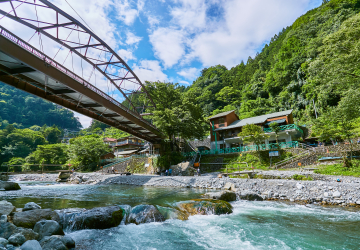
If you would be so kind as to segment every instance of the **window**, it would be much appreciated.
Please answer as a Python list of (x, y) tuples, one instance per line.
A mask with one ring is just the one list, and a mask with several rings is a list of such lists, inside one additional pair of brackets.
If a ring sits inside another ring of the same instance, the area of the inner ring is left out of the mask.
[(225, 126), (224, 122), (225, 124), (225, 119), (226, 118), (222, 117), (218, 119), (219, 127), (224, 127)]

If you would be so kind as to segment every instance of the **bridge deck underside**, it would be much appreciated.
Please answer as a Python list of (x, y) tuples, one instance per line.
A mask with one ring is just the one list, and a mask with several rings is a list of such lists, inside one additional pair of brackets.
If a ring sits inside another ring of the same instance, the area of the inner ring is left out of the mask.
[(85, 86), (60, 70), (48, 64), (35, 55), (26, 50), (5, 38), (0, 35), (0, 81), (72, 110), (122, 130), (147, 141), (154, 142), (161, 139), (161, 133), (151, 124), (140, 116), (122, 108), (109, 98)]

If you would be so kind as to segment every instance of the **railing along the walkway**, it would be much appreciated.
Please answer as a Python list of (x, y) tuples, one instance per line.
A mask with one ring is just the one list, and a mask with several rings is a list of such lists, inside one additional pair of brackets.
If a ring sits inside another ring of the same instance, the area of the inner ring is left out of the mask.
[[(287, 124), (289, 125), (285, 125), (279, 126), (280, 131), (291, 130), (295, 129), (296, 130), (303, 134), (303, 130), (296, 125), (294, 124)], [(269, 133), (273, 132), (272, 128), (264, 128), (264, 132)]]
[(293, 141), (291, 142), (285, 142), (265, 144), (255, 145), (243, 146), (239, 147), (229, 148), (217, 150), (208, 150), (197, 152), (183, 153), (183, 156), (188, 157), (192, 157), (198, 153), (202, 155), (209, 155), (226, 154), (237, 153), (254, 151), (263, 150), (273, 150), (289, 148), (296, 148), (298, 147), (298, 143), (297, 141)]

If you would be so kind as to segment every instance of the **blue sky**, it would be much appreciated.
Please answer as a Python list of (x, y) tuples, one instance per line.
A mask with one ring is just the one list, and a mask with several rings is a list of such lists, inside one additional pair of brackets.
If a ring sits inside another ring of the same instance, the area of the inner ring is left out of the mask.
[[(163, 81), (176, 82), (189, 87), (198, 76), (203, 68), (221, 64), (229, 68), (238, 65), (242, 60), (246, 62), (249, 56), (254, 56), (271, 38), (285, 27), (291, 25), (297, 18), (311, 9), (320, 6), (322, 0), (100, 0), (50, 0), (57, 6), (90, 27), (98, 36), (106, 42), (122, 57), (138, 76), (142, 82), (147, 81)], [(32, 46), (38, 46), (36, 38), (32, 39), (34, 31), (26, 29), (19, 24), (7, 19), (2, 19), (0, 24), (10, 29), (27, 41), (31, 39)], [(48, 53), (57, 55), (56, 60), (64, 61), (65, 66), (74, 68), (65, 50), (57, 54), (60, 45), (46, 41), (44, 50)], [(110, 91), (104, 79), (95, 78), (95, 85), (104, 91)], [(90, 126), (91, 119), (76, 113), (84, 127)], [(0, 3), (0, 8), (5, 8), (12, 9), (8, 3)], [(83, 70), (88, 76), (93, 68), (89, 67)], [(22, 12), (27, 14), (35, 10), (23, 8)], [(79, 65), (75, 66), (75, 73), (80, 71)], [(47, 19), (47, 13), (41, 12), (43, 18)]]
[(312, 1), (306, 0), (274, 0), (270, 1), (258, 0), (247, 1), (237, 0), (220, 1), (216, 0), (179, 0), (169, 1), (161, 0), (143, 1), (119, 0), (114, 2), (109, 11), (103, 10), (108, 13), (109, 22), (114, 24), (117, 41), (118, 51), (139, 76), (142, 81), (149, 80), (163, 80), (180, 83), (186, 85), (191, 84), (199, 74), (201, 69), (218, 64), (222, 64), (230, 68), (238, 64), (243, 60), (246, 62), (248, 56), (254, 56), (274, 34), (278, 33), (282, 28), (292, 24), (298, 17), (307, 11), (321, 4), (321, 0)]

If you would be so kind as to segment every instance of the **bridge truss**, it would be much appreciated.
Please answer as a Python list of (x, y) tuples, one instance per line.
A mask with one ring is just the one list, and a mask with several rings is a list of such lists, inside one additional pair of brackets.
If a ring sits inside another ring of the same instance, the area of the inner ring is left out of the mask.
[[(48, 1), (44, 0), (33, 1), (29, 0), (0, 0), (0, 81), (8, 84), (100, 121), (148, 141), (153, 142), (162, 138), (162, 135), (155, 126), (141, 116), (140, 111), (145, 107), (137, 107), (138, 103), (131, 100), (138, 94), (146, 95), (147, 104), (156, 107), (144, 85), (123, 59), (91, 30), (80, 22)], [(10, 19), (14, 24), (9, 27), (19, 27), (18, 24), (27, 29), (22, 32), (30, 34), (28, 30), (34, 30), (27, 42), (1, 25), (8, 24)]]

